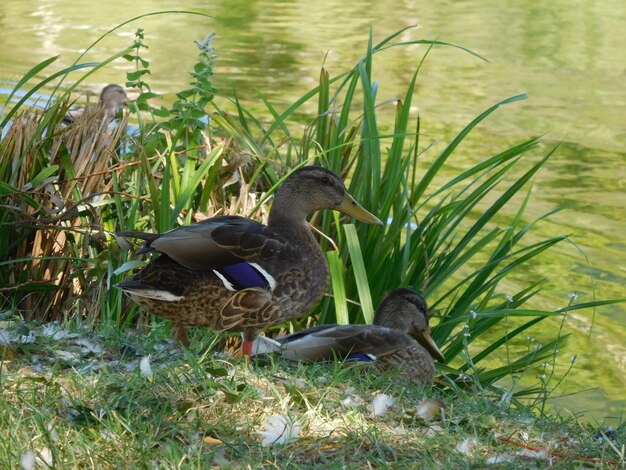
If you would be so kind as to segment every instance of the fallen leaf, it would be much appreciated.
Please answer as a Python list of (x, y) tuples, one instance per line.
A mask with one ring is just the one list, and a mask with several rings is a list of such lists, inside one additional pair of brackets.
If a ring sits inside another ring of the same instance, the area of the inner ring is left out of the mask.
[(227, 377), (228, 375), (228, 371), (224, 368), (213, 368), (207, 367), (205, 370), (214, 377)]
[(223, 442), (221, 440), (209, 435), (208, 435), (203, 438), (203, 442), (208, 445), (212, 445), (214, 446), (221, 445)]
[(496, 418), (492, 415), (490, 415), (480, 414), (474, 421), (478, 426), (482, 428), (487, 430), (493, 428), (496, 422)]
[(314, 393), (307, 391), (302, 387), (300, 387), (296, 384), (290, 383), (286, 383), (284, 386), (285, 390), (288, 394), (293, 402), (297, 405), (302, 407), (306, 407), (309, 401), (313, 401), (316, 397)]
[(0, 342), (0, 359), (4, 361), (10, 361), (14, 360), (16, 356), (13, 348)]

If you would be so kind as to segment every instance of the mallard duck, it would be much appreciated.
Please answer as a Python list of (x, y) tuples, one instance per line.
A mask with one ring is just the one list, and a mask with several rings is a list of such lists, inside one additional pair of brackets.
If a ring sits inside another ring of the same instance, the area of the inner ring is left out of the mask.
[[(128, 104), (128, 98), (124, 89), (124, 88), (116, 84), (109, 84), (101, 90), (98, 106), (106, 110), (106, 116), (109, 120), (115, 118), (121, 111), (124, 105)], [(85, 108), (83, 107), (74, 106), (69, 108), (63, 119), (64, 124), (72, 124), (81, 118), (85, 112)]]
[(331, 360), (336, 357), (351, 360), (372, 361), (381, 372), (399, 368), (401, 377), (419, 384), (432, 383), (435, 375), (434, 358), (442, 363), (444, 356), (430, 335), (428, 307), (423, 297), (412, 289), (402, 288), (393, 291), (383, 300), (376, 311), (373, 325), (322, 325), (270, 340), (260, 337), (253, 347), (254, 352), (258, 347), (266, 352), (277, 352), (287, 359), (301, 361), (310, 361)]
[(163, 233), (121, 232), (118, 236), (142, 238), (146, 243), (137, 253), (156, 252), (160, 254), (130, 280), (116, 285), (148, 312), (173, 321), (177, 339), (188, 345), (184, 326), (206, 326), (218, 331), (238, 331), (244, 333), (243, 354), (250, 356), (253, 341), (259, 331), (272, 325), (303, 316), (321, 299), (329, 284), (329, 272), (326, 260), (306, 221), (307, 214), (324, 209), (334, 209), (367, 223), (383, 225), (381, 221), (360, 206), (347, 191), (341, 179), (329, 170), (320, 167), (308, 166), (293, 172), (277, 190), (269, 215), (268, 226), (239, 216), (219, 216)]

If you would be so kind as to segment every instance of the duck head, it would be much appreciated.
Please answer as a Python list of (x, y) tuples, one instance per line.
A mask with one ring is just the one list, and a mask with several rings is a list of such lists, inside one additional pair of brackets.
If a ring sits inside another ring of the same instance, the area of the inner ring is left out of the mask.
[(124, 89), (124, 88), (116, 84), (110, 84), (103, 88), (100, 95), (100, 103), (107, 111), (107, 116), (114, 117), (120, 113), (122, 109), (128, 102), (128, 98)]
[(269, 218), (269, 226), (274, 225), (284, 219), (290, 219), (296, 221), (304, 221), (307, 215), (318, 210), (329, 209), (336, 210), (369, 224), (384, 225), (381, 221), (358, 204), (352, 196), (347, 191), (343, 182), (336, 174), (322, 167), (306, 166), (295, 171), (287, 178), (276, 192)]
[(440, 362), (444, 361), (443, 354), (434, 341), (431, 336), (429, 324), (429, 315), (425, 299), (419, 294), (412, 289), (404, 288), (393, 290), (381, 303), (376, 312), (374, 320), (375, 325), (383, 326), (396, 329), (408, 334), (416, 340), (425, 348), (432, 357)]

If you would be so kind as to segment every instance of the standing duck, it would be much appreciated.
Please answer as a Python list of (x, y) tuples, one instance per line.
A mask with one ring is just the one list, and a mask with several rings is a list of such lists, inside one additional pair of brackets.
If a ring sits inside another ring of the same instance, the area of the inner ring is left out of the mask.
[(373, 325), (322, 325), (270, 340), (263, 337), (258, 338), (259, 348), (263, 348), (271, 352), (279, 352), (285, 359), (309, 361), (331, 360), (338, 357), (347, 360), (373, 361), (377, 368), (383, 372), (398, 368), (401, 377), (418, 384), (432, 383), (435, 375), (435, 368), (433, 358), (443, 363), (444, 356), (430, 335), (429, 316), (425, 299), (412, 289), (402, 288), (393, 291), (383, 300), (376, 311)]
[(321, 299), (329, 284), (329, 269), (323, 253), (306, 222), (307, 214), (324, 209), (334, 209), (368, 223), (382, 225), (381, 221), (360, 206), (347, 191), (341, 179), (330, 171), (320, 167), (308, 166), (293, 172), (277, 190), (269, 215), (268, 226), (239, 216), (219, 216), (160, 234), (137, 232), (121, 232), (118, 236), (142, 238), (146, 243), (137, 253), (157, 252), (161, 254), (129, 280), (117, 285), (149, 313), (174, 321), (177, 340), (188, 345), (184, 326), (206, 326), (218, 331), (239, 331), (244, 333), (243, 353), (249, 356), (256, 333), (270, 326), (303, 316)]

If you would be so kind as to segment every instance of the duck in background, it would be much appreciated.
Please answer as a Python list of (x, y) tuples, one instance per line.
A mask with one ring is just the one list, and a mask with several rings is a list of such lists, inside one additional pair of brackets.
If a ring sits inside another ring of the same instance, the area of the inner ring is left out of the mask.
[[(105, 115), (107, 119), (114, 119), (120, 116), (124, 107), (128, 102), (128, 97), (124, 88), (116, 84), (109, 84), (103, 88), (100, 94), (99, 102), (97, 106), (106, 110)], [(86, 107), (70, 107), (63, 119), (63, 123), (68, 124), (68, 125), (74, 123), (82, 118), (85, 112)]]
[[(102, 89), (97, 107), (106, 109), (104, 114), (107, 120), (111, 121), (110, 128), (115, 129), (117, 124), (112, 121), (122, 116), (123, 107), (127, 105), (128, 99), (126, 92), (120, 85), (115, 84), (111, 84), (106, 86)], [(67, 111), (63, 117), (62, 124), (67, 126), (75, 123), (83, 118), (87, 108), (83, 106), (72, 106)], [(37, 93), (30, 99), (24, 102), (24, 106), (30, 106), (36, 110), (45, 110), (41, 103), (50, 103), (56, 99), (51, 96)], [(16, 101), (24, 96), (24, 92), (20, 90), (16, 92), (12, 90), (0, 88), (0, 95), (6, 94), (10, 96), (12, 101)], [(0, 131), (0, 140), (5, 139), (14, 123), (9, 120)], [(127, 135), (134, 135), (138, 134), (138, 128), (128, 125), (126, 131)], [(3, 110), (0, 106), (0, 115)]]
[(428, 384), (433, 382), (435, 375), (434, 358), (443, 363), (445, 357), (432, 338), (430, 332), (427, 304), (421, 295), (409, 288), (401, 288), (393, 291), (381, 302), (375, 314), (373, 325), (321, 325), (273, 339), (259, 337), (253, 347), (254, 354), (278, 353), (287, 359), (297, 361), (320, 361), (338, 358), (346, 360), (373, 361), (378, 370), (382, 372), (397, 369), (401, 378), (419, 384)]
[(324, 209), (334, 209), (367, 223), (382, 225), (381, 221), (360, 206), (347, 191), (341, 179), (329, 170), (320, 167), (308, 166), (295, 171), (284, 181), (275, 194), (267, 226), (246, 218), (235, 216), (216, 217), (160, 234), (137, 232), (120, 232), (118, 236), (145, 239), (145, 245), (137, 253), (161, 253), (130, 280), (116, 285), (149, 313), (174, 321), (176, 339), (187, 345), (185, 326), (206, 326), (218, 331), (244, 332), (243, 353), (249, 356), (257, 333), (270, 326), (303, 316), (321, 299), (329, 284), (329, 270), (325, 257), (306, 220), (307, 214)]

